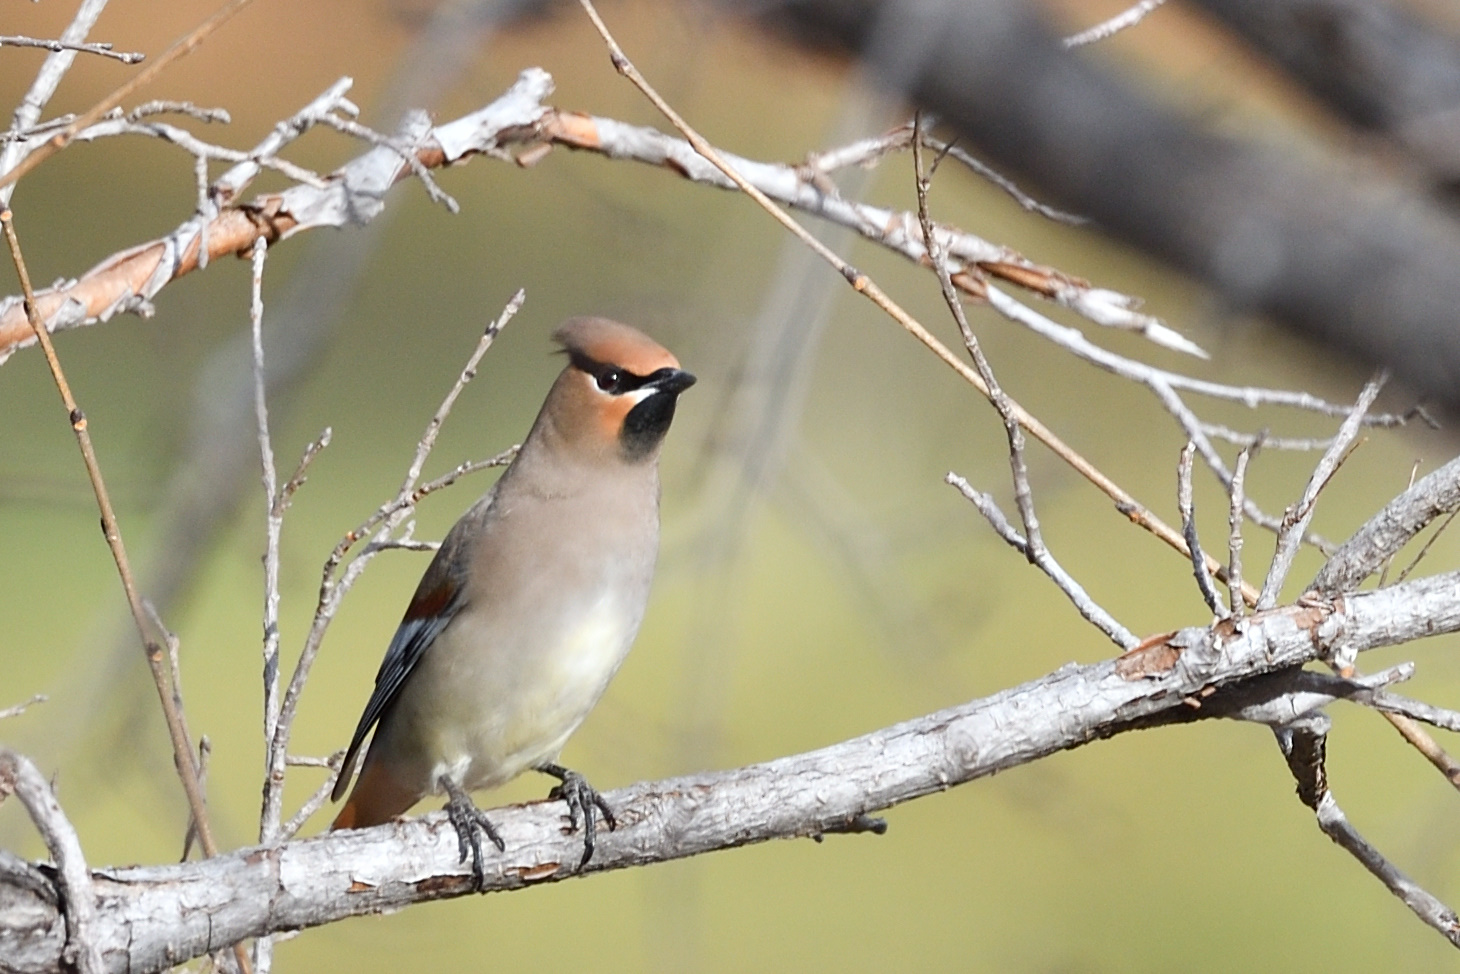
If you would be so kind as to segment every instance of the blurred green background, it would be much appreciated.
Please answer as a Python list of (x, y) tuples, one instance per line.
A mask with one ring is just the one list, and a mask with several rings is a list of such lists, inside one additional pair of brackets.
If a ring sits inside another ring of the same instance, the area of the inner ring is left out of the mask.
[[(751, 762), (816, 747), (1114, 652), (941, 478), (953, 469), (1011, 506), (1002, 430), (993, 412), (949, 370), (819, 266), (793, 277), (801, 253), (748, 201), (646, 167), (557, 151), (528, 171), (483, 158), (439, 177), (464, 210), (453, 218), (412, 185), (399, 186), (357, 283), (329, 303), (339, 320), (297, 389), (275, 404), (275, 449), (285, 470), (325, 425), (335, 431), (284, 525), (282, 614), (287, 662), (299, 651), (328, 549), (396, 489), (416, 439), (484, 326), (519, 286), (528, 298), (452, 415), (426, 474), (498, 451), (521, 438), (558, 366), (546, 336), (567, 314), (606, 313), (650, 330), (699, 375), (664, 454), (664, 549), (650, 613), (631, 659), (563, 757), (600, 787)], [(1317, 831), (1264, 727), (1205, 724), (1120, 737), (891, 810), (887, 835), (779, 843), (500, 896), (463, 899), (309, 931), (279, 946), (278, 969), (465, 969), (1139, 971), (1460, 969), (1450, 950)], [(51, 700), (0, 726), (0, 736), (51, 773), (93, 864), (173, 861), (187, 817), (149, 680), (134, 644), (76, 448), (41, 357), (27, 350), (0, 367), (1, 707), (44, 692)], [(229, 259), (164, 290), (154, 315), (63, 334), (56, 343), (94, 434), (133, 556), (142, 566), (167, 566), (168, 484), (190, 457), (191, 431), (222, 394), (218, 364), (247, 328), (248, 265)], [(899, 123), (907, 112), (867, 96), (851, 66), (796, 50), (697, 4), (605, 3), (603, 11), (636, 63), (708, 138), (746, 157), (786, 161)], [(242, 148), (346, 73), (367, 121), (381, 125), (421, 68), (431, 3), (260, 0), (142, 95), (227, 107), (234, 122), (203, 134)], [(978, 179), (947, 166), (934, 187), (937, 217), (1096, 283), (1145, 297), (1149, 309), (1214, 353), (1205, 364), (1101, 332), (1096, 341), (1160, 365), (1238, 384), (1295, 386), (1341, 402), (1355, 396), (1366, 371), (1255, 321), (1226, 322), (1199, 289), (1097, 235), (1032, 218)], [(262, 756), (260, 666), (262, 495), (250, 467), (244, 497), (166, 620), (180, 635), (190, 727), (212, 743), (208, 782), (216, 833), (227, 848), (255, 842)], [(173, 148), (133, 139), (72, 148), (23, 181), (14, 210), (35, 281), (75, 275), (112, 252), (169, 231), (192, 210), (191, 161)], [(981, 307), (969, 312), (1007, 389), (1144, 502), (1174, 520), (1174, 466), (1183, 437), (1148, 395), (1053, 350)], [(1044, 452), (1032, 450), (1035, 495), (1053, 552), (1130, 630), (1145, 633), (1209, 620), (1185, 565)], [(1373, 714), (1339, 707), (1329, 753), (1335, 795), (1362, 831), (1428, 888), (1453, 902), (1460, 893), (1454, 791)], [(1204, 104), (1219, 124), (1319, 143), (1333, 135), (1319, 116), (1198, 21), (1166, 11), (1097, 52), (1177, 101)], [(653, 110), (615, 73), (585, 18), (573, 5), (500, 34), (479, 28), (430, 106), (443, 121), (493, 99), (528, 65), (553, 73), (557, 106), (658, 126)], [(323, 755), (347, 743), (383, 651), (426, 556), (393, 552), (378, 559), (337, 616), (300, 709), (294, 751)], [(1454, 455), (1446, 433), (1372, 432), (1323, 497), (1315, 529), (1341, 539), (1410, 479)], [(210, 12), (210, 2), (147, 0), (109, 9), (94, 36), (154, 55)], [(952, 345), (957, 340), (932, 278), (862, 243), (843, 251)], [(351, 243), (351, 230), (277, 245), (265, 281), (271, 316)], [(1372, 655), (1366, 668), (1417, 658), (1412, 694), (1444, 706), (1460, 693), (1450, 641)], [(1250, 469), (1248, 491), (1274, 513), (1298, 494), (1313, 459), (1268, 451)], [(1333, 421), (1196, 402), (1205, 418), (1286, 435), (1325, 435)], [(82, 110), (134, 70), (83, 59), (51, 109)], [(437, 538), (490, 479), (483, 474), (422, 506), (417, 536)], [(905, 209), (913, 204), (910, 161), (895, 157), (864, 178), (867, 198)], [(296, 162), (329, 170), (360, 151), (341, 135), (314, 132), (287, 153)], [(55, 36), (70, 5), (10, 5), (5, 32)], [(1, 101), (16, 102), (44, 55), (6, 49), (0, 60)], [(0, 842), (29, 856), (44, 852), (13, 801), (0, 807)], [(772, 336), (805, 353), (775, 380), (753, 350)], [(1209, 545), (1226, 534), (1221, 495), (1206, 481), (1197, 492)], [(806, 303), (776, 298), (787, 274), (828, 303), (818, 331)], [(494, 804), (542, 797), (549, 783), (534, 775), (484, 799)], [(1115, 12), (1119, 3), (1061, 5), (1072, 29)], [(318, 770), (293, 769), (286, 815), (321, 781)], [(1245, 563), (1259, 576), (1271, 541), (1250, 529)], [(1452, 567), (1457, 548), (1441, 541), (1427, 568)], [(1293, 595), (1320, 563), (1307, 552), (1294, 572)]]

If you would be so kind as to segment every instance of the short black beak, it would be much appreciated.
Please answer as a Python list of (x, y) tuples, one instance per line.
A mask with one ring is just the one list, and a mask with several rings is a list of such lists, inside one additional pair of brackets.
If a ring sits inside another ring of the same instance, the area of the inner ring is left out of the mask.
[(645, 384), (661, 392), (676, 396), (695, 384), (697, 380), (693, 374), (679, 369), (665, 368), (653, 373)]

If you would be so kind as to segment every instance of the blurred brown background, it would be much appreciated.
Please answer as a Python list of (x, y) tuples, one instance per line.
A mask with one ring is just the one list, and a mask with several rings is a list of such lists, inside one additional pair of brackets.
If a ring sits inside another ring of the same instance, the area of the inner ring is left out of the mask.
[[(953, 469), (1008, 502), (1002, 427), (973, 391), (798, 248), (749, 202), (645, 167), (559, 151), (528, 171), (483, 158), (439, 177), (464, 208), (455, 218), (404, 184), (379, 228), (297, 238), (271, 251), (266, 287), (272, 363), (291, 376), (274, 399), (275, 448), (284, 468), (326, 424), (335, 432), (284, 526), (284, 650), (297, 653), (329, 548), (396, 489), (416, 438), (484, 326), (518, 286), (528, 298), (449, 421), (427, 475), (520, 439), (557, 367), (546, 336), (565, 315), (603, 312), (645, 327), (700, 376), (665, 451), (665, 542), (654, 600), (634, 654), (563, 758), (603, 787), (807, 750), (1113, 652), (1052, 587), (1002, 543), (941, 477)], [(1445, 969), (1453, 953), (1315, 829), (1265, 728), (1214, 723), (1121, 737), (890, 811), (888, 835), (778, 843), (514, 894), (452, 901), (307, 932), (279, 947), (279, 969), (461, 969), (1151, 971)], [(231, 467), (227, 416), (247, 319), (248, 266), (225, 260), (166, 289), (151, 320), (126, 319), (60, 336), (58, 348), (89, 418), (130, 545), (181, 638), (189, 723), (213, 743), (208, 788), (220, 844), (253, 842), (259, 801), (262, 501), (251, 459)], [(39, 355), (27, 350), (0, 367), (1, 707), (41, 692), (52, 698), (0, 729), (52, 775), (94, 865), (176, 859), (187, 814), (68, 425)], [(227, 107), (234, 122), (202, 134), (244, 148), (343, 74), (369, 123), (387, 127), (402, 105), (426, 105), (443, 121), (492, 100), (528, 65), (553, 73), (556, 106), (665, 127), (611, 65), (585, 17), (569, 3), (496, 28), (470, 3), (259, 1), (142, 95)], [(750, 158), (790, 161), (905, 120), (910, 109), (876, 94), (842, 43), (813, 49), (705, 3), (609, 2), (601, 9), (640, 68), (716, 144)], [(1284, 310), (1250, 294), (1242, 301), (1180, 254), (1164, 255), (1214, 290), (1094, 228), (1070, 229), (1027, 214), (984, 182), (948, 165), (934, 186), (935, 215), (1040, 261), (1147, 300), (1147, 309), (1214, 353), (1206, 364), (1086, 327), (1096, 341), (1163, 366), (1237, 384), (1293, 386), (1339, 401), (1354, 397), (1370, 365), (1253, 312)], [(1172, 2), (1137, 28), (1077, 56), (1206, 132), (1302, 160), (1364, 193), (1372, 176), (1404, 188), (1390, 208), (1437, 225), (1449, 218), (1444, 188), (1267, 62), (1201, 9)], [(33, 279), (47, 283), (173, 228), (193, 207), (190, 159), (160, 143), (113, 140), (70, 149), (23, 181), (14, 204)], [(975, 307), (970, 314), (1007, 389), (1145, 502), (1171, 519), (1179, 431), (1150, 398)], [(1453, 903), (1460, 894), (1453, 791), (1372, 714), (1339, 708), (1330, 748), (1333, 789), (1359, 828), (1431, 890)], [(1137, 531), (1046, 453), (1031, 452), (1036, 498), (1053, 551), (1128, 628), (1143, 633), (1208, 621), (1185, 562)], [(301, 709), (294, 750), (322, 755), (344, 745), (425, 556), (392, 552), (376, 561), (332, 628)], [(1455, 453), (1446, 432), (1373, 432), (1324, 495), (1315, 529), (1339, 539), (1409, 481)], [(108, 10), (94, 37), (154, 55), (212, 11), (208, 2), (146, 0)], [(837, 245), (950, 343), (957, 339), (932, 278), (862, 243)], [(1406, 692), (1445, 705), (1460, 689), (1452, 642), (1377, 655), (1369, 668), (1415, 657), (1421, 674)], [(1253, 464), (1248, 490), (1273, 513), (1298, 494), (1312, 458), (1267, 452)], [(1286, 435), (1324, 435), (1332, 420), (1196, 403), (1205, 418)], [(82, 110), (136, 70), (83, 58), (51, 108)], [(913, 205), (911, 162), (897, 156), (860, 178), (862, 196), (903, 209)], [(1124, 4), (1052, 2), (1028, 7), (1055, 34), (1092, 25)], [(489, 480), (478, 478), (424, 504), (417, 535), (437, 538)], [(72, 10), (57, 2), (7, 7), (4, 33), (55, 36)], [(313, 132), (286, 155), (325, 171), (360, 151), (341, 135)], [(44, 54), (0, 51), (0, 101), (15, 103)], [(19, 807), (0, 805), (0, 842), (33, 856), (41, 850)], [(1221, 495), (1205, 481), (1197, 494), (1208, 539), (1226, 532)], [(1069, 207), (1072, 187), (1037, 172), (1025, 188)], [(483, 801), (539, 799), (549, 784), (534, 775)], [(1414, 372), (1383, 403), (1403, 409), (1428, 380)], [(1257, 574), (1271, 543), (1252, 529), (1245, 558)], [(294, 769), (292, 803), (314, 790), (319, 772)], [(1414, 3), (1442, 41), (1456, 19)], [(1144, 192), (1137, 172), (1105, 171), (1131, 197)], [(1439, 544), (1431, 565), (1453, 566), (1455, 545)], [(1304, 554), (1292, 594), (1320, 563)], [(1453, 306), (1434, 331), (1456, 333)], [(1364, 319), (1382, 334), (1382, 307)]]

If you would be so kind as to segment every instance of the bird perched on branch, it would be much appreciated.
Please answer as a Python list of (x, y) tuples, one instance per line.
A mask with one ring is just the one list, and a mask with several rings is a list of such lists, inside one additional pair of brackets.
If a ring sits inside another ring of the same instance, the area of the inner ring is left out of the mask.
[(566, 321), (553, 335), (569, 356), (512, 465), (450, 530), (421, 580), (379, 669), (372, 693), (345, 756), (332, 798), (338, 800), (349, 786), (355, 758), (372, 726), (376, 729), (351, 795), (332, 825), (335, 830), (385, 823), (430, 794), (446, 793), (449, 818), (458, 834), (462, 863), (470, 852), (477, 886), (484, 881), (482, 833), (504, 852), (502, 838), (468, 793), (503, 784), (531, 768), (559, 779), (549, 797), (565, 801), (572, 829), (583, 825), (585, 866), (593, 852), (598, 812), (613, 829), (613, 811), (581, 775), (555, 763), (563, 745), (595, 705), (630, 648), (644, 613), (657, 554), (659, 527), (658, 455), (681, 393), (696, 381), (667, 350), (629, 326), (599, 317)]

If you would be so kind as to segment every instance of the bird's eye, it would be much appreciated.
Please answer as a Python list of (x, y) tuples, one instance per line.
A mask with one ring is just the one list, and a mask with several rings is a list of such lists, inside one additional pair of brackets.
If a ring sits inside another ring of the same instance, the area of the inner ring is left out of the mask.
[(611, 394), (616, 394), (621, 391), (623, 375), (620, 370), (613, 368), (607, 368), (598, 373), (596, 380), (598, 387), (602, 390)]

